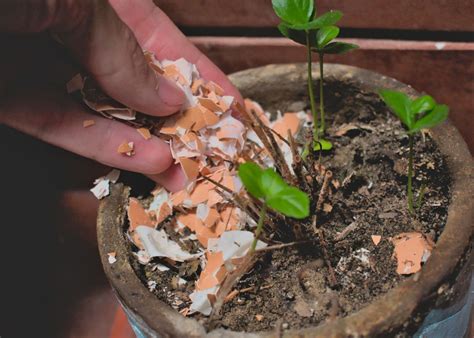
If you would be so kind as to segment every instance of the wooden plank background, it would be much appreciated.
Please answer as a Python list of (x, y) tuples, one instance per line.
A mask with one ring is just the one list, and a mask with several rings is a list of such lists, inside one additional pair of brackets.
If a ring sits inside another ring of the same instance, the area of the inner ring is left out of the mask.
[[(345, 15), (339, 24), (343, 27), (360, 28), (406, 29), (446, 31), (472, 31), (474, 26), (474, 1), (470, 0), (400, 0), (394, 1), (384, 0), (316, 0), (317, 8), (320, 13), (333, 9), (337, 9), (343, 11)], [(278, 19), (273, 12), (270, 0), (241, 0), (237, 1), (227, 0), (155, 0), (159, 7), (165, 11), (180, 26), (232, 27), (273, 27), (278, 23)]]
[[(431, 94), (440, 102), (450, 105), (451, 109), (450, 117), (463, 135), (473, 153), (474, 150), (474, 0), (401, 0), (397, 1), (377, 0), (321, 0), (316, 2), (321, 13), (331, 9), (341, 9), (345, 14), (341, 22), (341, 36), (349, 35), (352, 39), (341, 39), (359, 44), (359, 50), (340, 56), (327, 56), (327, 62), (348, 64), (370, 69), (395, 78), (412, 86), (419, 91)], [(272, 28), (279, 22), (272, 10), (270, 0), (242, 0), (238, 1), (218, 0), (155, 0), (157, 4), (190, 36), (191, 41), (227, 73), (272, 63), (305, 62), (305, 54), (303, 48), (288, 40), (277, 36)], [(381, 35), (391, 37), (382, 39), (371, 37)]]

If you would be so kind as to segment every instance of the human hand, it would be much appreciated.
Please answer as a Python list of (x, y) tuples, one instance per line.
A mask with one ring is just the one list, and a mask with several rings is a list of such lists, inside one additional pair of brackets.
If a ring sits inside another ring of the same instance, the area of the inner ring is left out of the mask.
[[(182, 57), (195, 64), (203, 77), (218, 83), (231, 95), (240, 98), (239, 93), (216, 66), (185, 38), (166, 15), (149, 0), (95, 0), (61, 0), (47, 1), (8, 0), (0, 2), (0, 43), (2, 50), (0, 57), (0, 122), (50, 143), (107, 165), (145, 174), (170, 190), (179, 190), (184, 185), (184, 178), (179, 167), (174, 164), (167, 144), (154, 136), (149, 140), (144, 140), (133, 128), (114, 120), (110, 120), (94, 114), (68, 96), (65, 90), (65, 83), (74, 75), (82, 70), (87, 71), (108, 95), (120, 102), (138, 111), (155, 116), (167, 116), (179, 110), (184, 100), (183, 94), (174, 84), (163, 77), (156, 75), (147, 65), (142, 50), (150, 51), (159, 59), (176, 59)], [(136, 155), (129, 157), (117, 153), (117, 148), (125, 140), (135, 142)], [(46, 31), (56, 34), (63, 41), (64, 47), (55, 42)], [(93, 118), (96, 124), (89, 128), (83, 128), (82, 121)]]

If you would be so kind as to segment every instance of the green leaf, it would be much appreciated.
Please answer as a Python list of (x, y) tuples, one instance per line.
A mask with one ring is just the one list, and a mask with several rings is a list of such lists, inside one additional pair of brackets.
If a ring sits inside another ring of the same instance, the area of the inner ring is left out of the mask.
[(437, 105), (433, 110), (429, 112), (415, 123), (412, 129), (409, 130), (410, 134), (416, 132), (422, 129), (426, 129), (431, 128), (439, 124), (444, 121), (448, 117), (449, 111), (449, 107), (446, 105)]
[(313, 15), (314, 11), (314, 0), (272, 0), (273, 8), (278, 17), (279, 17), (284, 21), (290, 24), (302, 24), (306, 23), (310, 21)]
[(323, 48), (331, 41), (338, 36), (340, 30), (338, 27), (334, 26), (325, 26), (318, 30), (316, 35), (317, 39), (317, 44), (319, 49)]
[(296, 218), (301, 219), (307, 217), (309, 214), (309, 198), (307, 194), (294, 187), (287, 186), (276, 195), (272, 197), (267, 200), (267, 205), (277, 211), (287, 216)]
[(431, 110), (436, 106), (436, 102), (435, 101), (432, 97), (428, 95), (425, 95), (418, 98), (411, 103), (411, 110), (414, 114), (418, 114), (430, 111)]
[(381, 97), (384, 101), (389, 107), (399, 118), (407, 127), (409, 129), (411, 129), (413, 125), (413, 116), (411, 112), (411, 101), (407, 95), (401, 92), (389, 90), (381, 90), (379, 93)]
[[(282, 35), (300, 44), (305, 45), (306, 45), (306, 35), (307, 33), (303, 30), (296, 30), (291, 28), (285, 23), (281, 23), (277, 26)], [(311, 31), (309, 32), (310, 36), (310, 46), (312, 47), (316, 47), (316, 33), (315, 31)]]
[(243, 184), (246, 189), (253, 197), (258, 198), (262, 198), (266, 195), (260, 186), (261, 178), (263, 174), (263, 170), (256, 164), (251, 162), (240, 164), (238, 170), (238, 174)]
[(331, 142), (327, 140), (323, 139), (319, 139), (319, 140), (314, 142), (313, 148), (315, 151), (319, 151), (321, 148), (324, 152), (324, 150), (331, 150), (333, 146)]
[(347, 43), (341, 42), (332, 42), (325, 46), (322, 50), (323, 53), (328, 54), (342, 54), (351, 50), (359, 48), (359, 46), (354, 44)]
[(302, 30), (314, 30), (319, 29), (325, 26), (329, 26), (334, 25), (343, 17), (343, 13), (339, 11), (334, 11), (330, 10), (332, 11), (327, 12), (319, 17), (308, 22), (303, 24), (292, 24), (289, 26), (293, 29)]
[(260, 178), (259, 184), (264, 195), (265, 201), (279, 194), (279, 192), (289, 186), (286, 183), (281, 177), (280, 175), (276, 173), (273, 169), (269, 168), (264, 170)]

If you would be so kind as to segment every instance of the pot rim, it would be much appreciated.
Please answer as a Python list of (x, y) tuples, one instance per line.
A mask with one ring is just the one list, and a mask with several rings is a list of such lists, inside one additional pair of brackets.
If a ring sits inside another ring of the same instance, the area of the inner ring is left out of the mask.
[[(465, 142), (450, 120), (433, 129), (433, 138), (446, 159), (452, 178), (452, 194), (446, 225), (429, 259), (420, 272), (408, 278), (386, 293), (355, 313), (318, 326), (302, 329), (285, 331), (283, 336), (314, 337), (327, 337), (368, 336), (393, 329), (402, 325), (412, 314), (420, 303), (437, 289), (455, 270), (470, 245), (473, 231), (474, 207), (474, 199), (472, 195), (474, 184), (474, 162)], [(129, 189), (121, 184), (111, 185), (111, 194), (100, 202), (97, 225), (99, 251), (105, 272), (119, 299), (125, 307), (129, 315), (141, 325), (150, 336), (155, 336), (157, 331), (162, 336), (227, 336), (237, 335), (241, 337), (266, 336), (271, 332), (246, 333), (220, 329), (207, 333), (202, 325), (193, 319), (184, 317), (152, 294), (139, 279), (129, 261), (129, 251), (130, 245), (124, 234), (125, 207), (129, 194)], [(394, 79), (371, 71), (351, 66), (335, 64), (325, 64), (326, 76), (340, 80), (349, 80), (364, 90), (375, 92), (379, 88), (399, 90), (414, 97), (419, 95), (413, 88)], [(283, 74), (297, 76), (294, 81), (305, 81), (306, 64), (282, 64), (265, 66), (242, 71), (230, 75), (231, 80), (242, 86), (249, 85), (246, 82), (249, 77), (264, 79)], [(113, 264), (108, 264), (107, 253), (115, 251), (117, 261)], [(319, 74), (314, 72), (313, 76), (319, 79)]]

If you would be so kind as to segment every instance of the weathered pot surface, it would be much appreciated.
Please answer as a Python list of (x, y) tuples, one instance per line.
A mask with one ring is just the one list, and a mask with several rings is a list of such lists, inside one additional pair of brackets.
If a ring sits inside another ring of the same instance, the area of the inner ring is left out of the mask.
[[(474, 214), (474, 199), (472, 195), (474, 183), (474, 167), (473, 160), (464, 141), (451, 122), (447, 121), (441, 127), (433, 129), (433, 138), (446, 158), (447, 163), (453, 177), (451, 203), (449, 207), (447, 223), (430, 258), (424, 266), (421, 272), (407, 279), (369, 305), (354, 314), (314, 327), (298, 330), (289, 330), (282, 333), (284, 337), (326, 337), (371, 336), (392, 332), (411, 322), (414, 313), (427, 306), (434, 307), (441, 285), (449, 287), (453, 280), (461, 278), (460, 267), (464, 266), (462, 277), (466, 283), (456, 283), (463, 285), (468, 284), (471, 276), (469, 261)], [(136, 275), (130, 263), (130, 245), (124, 235), (125, 219), (129, 189), (120, 184), (111, 186), (111, 194), (103, 200), (100, 206), (98, 218), (98, 237), (100, 253), (105, 272), (132, 322), (145, 336), (186, 337), (263, 337), (275, 335), (271, 332), (249, 333), (236, 332), (220, 329), (206, 333), (204, 327), (195, 320), (184, 317), (150, 293)], [(296, 110), (301, 98), (306, 96), (306, 66), (302, 64), (288, 64), (286, 65), (271, 65), (239, 72), (231, 75), (231, 79), (241, 91), (244, 97), (252, 98), (269, 110), (281, 109)], [(396, 89), (411, 95), (418, 95), (412, 88), (393, 79), (370, 71), (343, 65), (327, 64), (326, 69), (327, 77), (342, 81), (349, 81), (364, 90), (373, 92), (380, 88)], [(109, 264), (107, 260), (107, 252), (116, 251), (117, 263)]]

